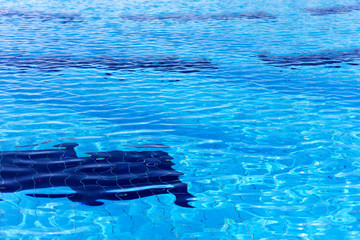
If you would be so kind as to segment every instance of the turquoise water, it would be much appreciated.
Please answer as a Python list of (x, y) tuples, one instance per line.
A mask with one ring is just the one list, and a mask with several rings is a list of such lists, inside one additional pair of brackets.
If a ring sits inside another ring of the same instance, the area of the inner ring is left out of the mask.
[[(139, 149), (123, 145), (160, 144), (172, 147), (161, 149), (174, 158), (174, 169), (185, 174), (180, 177), (195, 198), (190, 204), (196, 208), (184, 208), (173, 203), (175, 198), (171, 193), (126, 201), (105, 201), (103, 206), (89, 206), (63, 198), (53, 199), (28, 197), (29, 190), (1, 194), (0, 238), (5, 239), (298, 239), (358, 239), (360, 227), (360, 181), (360, 109), (359, 56), (360, 11), (353, 7), (328, 15), (312, 15), (307, 9), (357, 5), (356, 1), (206, 1), (75, 1), (22, 1), (2, 0), (0, 14), (0, 117), (1, 151), (7, 151), (51, 149), (53, 145), (64, 142), (77, 142), (77, 155), (86, 156), (84, 152), (160, 150), (156, 148)], [(227, 14), (250, 14), (264, 11), (275, 18), (257, 18), (222, 15)], [(274, 60), (289, 56), (290, 67), (263, 60), (261, 54)], [(72, 191), (67, 187), (36, 190), (43, 194)], [(158, 67), (138, 65), (140, 61), (157, 61)], [(123, 67), (111, 65), (114, 59), (127, 62)], [(335, 59), (334, 63), (322, 62), (329, 57)], [(169, 61), (165, 67), (160, 61)], [(134, 19), (127, 16), (143, 16)]]

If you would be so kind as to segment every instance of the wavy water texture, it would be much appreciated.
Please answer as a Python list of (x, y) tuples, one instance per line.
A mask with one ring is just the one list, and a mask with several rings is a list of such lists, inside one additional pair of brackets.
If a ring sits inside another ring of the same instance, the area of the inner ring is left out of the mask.
[[(139, 0), (127, 1), (95, 0), (40, 1), (0, 0), (1, 7), (25, 12), (80, 13), (83, 20), (64, 24), (59, 20), (43, 21), (37, 18), (0, 17), (0, 47), (3, 58), (0, 65), (0, 151), (38, 155), (37, 160), (11, 158), (23, 164), (35, 161), (35, 166), (6, 168), (0, 167), (0, 173), (19, 174), (8, 183), (21, 182), (30, 188), (12, 192), (1, 191), (0, 238), (9, 239), (170, 239), (357, 239), (360, 233), (360, 187), (360, 78), (358, 51), (360, 33), (359, 10), (346, 14), (332, 14), (322, 17), (311, 16), (304, 8), (356, 5), (356, 1), (263, 1), (237, 0), (191, 1), (177, 0), (157, 1)], [(146, 154), (156, 152), (155, 159), (171, 156), (173, 165), (170, 170), (197, 200), (189, 203), (193, 208), (176, 205), (176, 194), (169, 193), (174, 185), (146, 182), (144, 163), (130, 164), (132, 170), (143, 176), (140, 187), (130, 187), (127, 181), (137, 175), (120, 166), (117, 175), (124, 177), (126, 188), (118, 188), (109, 170), (115, 163), (128, 164), (116, 155), (127, 152), (139, 152), (139, 158), (148, 158)], [(39, 157), (40, 151), (67, 152), (52, 145), (63, 142), (78, 142), (73, 168), (67, 158)], [(202, 20), (202, 16), (220, 16), (225, 13), (252, 13), (262, 11), (276, 16), (276, 20), (236, 18)], [(46, 174), (43, 179), (44, 188), (34, 188), (34, 181), (23, 181), (28, 175), (38, 177), (31, 169), (37, 165)], [(179, 16), (175, 19), (143, 21), (124, 20), (118, 16)], [(100, 198), (117, 195), (123, 197), (149, 190), (160, 193), (127, 200)], [(55, 186), (57, 177), (71, 174), (74, 189), (66, 185)], [(122, 150), (114, 154), (113, 162), (101, 155), (112, 150)], [(192, 61), (208, 59), (211, 63), (207, 69)], [(167, 66), (156, 63), (159, 58), (174, 64), (175, 71)], [(155, 61), (156, 65), (143, 66), (140, 60)], [(64, 169), (48, 180), (54, 169)], [(267, 53), (264, 61), (259, 58), (259, 53)], [(22, 55), (11, 62), (11, 55)], [(282, 57), (289, 57), (290, 67)], [(104, 177), (110, 180), (109, 186), (104, 183)], [(95, 192), (87, 191), (93, 184)], [(101, 202), (102, 206), (89, 206)], [(98, 186), (93, 179), (101, 180)], [(274, 67), (278, 61), (281, 67)]]

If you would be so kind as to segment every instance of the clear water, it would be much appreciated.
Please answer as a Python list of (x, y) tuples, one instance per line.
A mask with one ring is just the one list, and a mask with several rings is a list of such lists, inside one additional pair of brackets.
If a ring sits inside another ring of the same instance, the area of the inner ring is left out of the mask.
[[(0, 48), (2, 56), (22, 54), (33, 60), (44, 57), (71, 56), (75, 58), (95, 58), (99, 56), (113, 56), (132, 60), (165, 58), (171, 56), (187, 61), (198, 59), (209, 59), (216, 67), (187, 73), (153, 68), (117, 69), (93, 66), (87, 68), (69, 67), (46, 71), (34, 62), (25, 66), (2, 61), (0, 72), (1, 151), (48, 149), (61, 142), (78, 142), (78, 155), (85, 156), (84, 152), (135, 149), (122, 145), (163, 144), (172, 147), (164, 150), (173, 157), (174, 169), (185, 174), (181, 178), (196, 199), (190, 204), (196, 208), (184, 208), (174, 204), (174, 195), (168, 194), (127, 201), (105, 201), (104, 205), (96, 207), (83, 205), (64, 198), (52, 199), (27, 197), (25, 191), (1, 194), (0, 235), (4, 239), (281, 239), (359, 239), (360, 193), (359, 189), (360, 171), (360, 97), (359, 66), (344, 61), (334, 64), (289, 67), (275, 66), (260, 59), (259, 54), (290, 55), (295, 53), (314, 54), (327, 52), (350, 51), (359, 47), (360, 11), (354, 9), (337, 14), (314, 16), (303, 9), (356, 5), (357, 1), (279, 1), (192, 1), (110, 1), (106, 0), (84, 1), (77, 0), (59, 1), (25, 1), (1, 0), (1, 8), (33, 14), (0, 17)], [(120, 16), (152, 15), (159, 16), (172, 14), (209, 16), (227, 13), (251, 13), (261, 11), (274, 15), (277, 19), (256, 19), (240, 18), (187, 21), (165, 20), (134, 21)], [(65, 21), (61, 18), (51, 17), (43, 13), (81, 13), (79, 21)], [(44, 188), (42, 193), (67, 192), (69, 188)], [(33, 147), (15, 148), (19, 146), (45, 143)], [(360, 63), (355, 56), (351, 63)]]

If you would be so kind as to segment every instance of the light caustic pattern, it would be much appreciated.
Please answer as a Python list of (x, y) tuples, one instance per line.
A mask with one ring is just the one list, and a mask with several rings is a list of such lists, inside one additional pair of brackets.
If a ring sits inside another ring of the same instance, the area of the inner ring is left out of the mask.
[[(360, 127), (359, 41), (359, 3), (355, 1), (171, 1), (80, 1), (35, 1), (1, 0), (0, 23), (0, 112), (2, 164), (0, 169), (1, 183), (0, 239), (69, 239), (244, 239), (357, 239), (359, 235)], [(72, 165), (62, 157), (42, 156), (43, 152), (58, 153), (67, 149), (53, 149), (54, 144), (78, 142)], [(131, 165), (121, 154), (134, 153), (136, 161)], [(32, 165), (20, 156), (38, 156)], [(119, 155), (109, 159), (103, 155), (115, 151)], [(43, 172), (42, 178), (35, 174), (39, 166)], [(126, 169), (119, 166), (124, 163), (131, 167)], [(123, 185), (116, 177), (124, 177)], [(133, 179), (140, 185), (131, 186)], [(28, 176), (38, 181), (26, 181)], [(152, 180), (148, 174), (157, 175)]]

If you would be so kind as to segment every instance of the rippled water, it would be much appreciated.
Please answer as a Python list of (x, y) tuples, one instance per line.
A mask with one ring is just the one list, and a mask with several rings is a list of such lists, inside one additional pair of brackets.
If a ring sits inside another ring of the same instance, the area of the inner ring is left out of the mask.
[[(32, 189), (1, 193), (0, 236), (5, 239), (65, 239), (69, 238), (110, 239), (359, 239), (360, 191), (360, 136), (359, 29), (359, 3), (355, 1), (202, 1), (77, 1), (28, 1), (2, 0), (0, 12), (0, 97), (1, 151), (22, 151), (52, 149), (53, 145), (66, 142), (77, 142), (77, 156), (86, 158), (85, 152), (132, 151), (161, 151), (173, 158), (174, 170), (183, 174), (180, 179), (195, 197), (190, 204), (195, 208), (185, 208), (174, 204), (175, 195), (163, 194), (122, 201), (103, 200), (103, 206), (90, 206), (64, 198), (34, 198)], [(72, 190), (66, 186), (36, 189), (36, 194), (72, 194)]]

